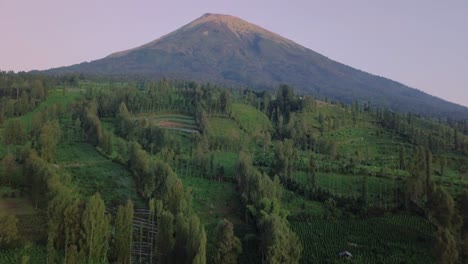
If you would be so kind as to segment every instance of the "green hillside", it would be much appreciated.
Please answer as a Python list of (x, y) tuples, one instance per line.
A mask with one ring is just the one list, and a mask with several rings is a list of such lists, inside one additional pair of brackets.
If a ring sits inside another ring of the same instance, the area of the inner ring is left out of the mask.
[[(4, 96), (14, 104), (14, 111), (2, 113), (0, 157), (0, 235), (10, 240), (0, 239), (0, 262), (17, 263), (29, 257), (31, 263), (78, 261), (82, 263), (122, 263), (130, 259), (146, 263), (154, 262), (163, 263), (220, 263), (220, 257), (233, 258), (235, 263), (347, 263), (337, 254), (347, 250), (353, 255), (351, 263), (439, 263), (457, 251), (460, 262), (466, 253), (460, 246), (468, 224), (465, 210), (468, 197), (468, 127), (467, 121), (435, 120), (408, 114), (401, 114), (367, 104), (337, 104), (298, 95), (289, 86), (280, 86), (275, 94), (261, 94), (247, 90), (229, 90), (211, 85), (165, 81), (140, 84), (133, 90), (134, 83), (83, 81), (71, 84), (66, 81), (55, 80), (47, 89), (47, 94), (32, 107), (23, 109), (17, 98)], [(91, 247), (87, 238), (92, 237), (105, 247)], [(25, 88), (28, 94), (34, 88)]]

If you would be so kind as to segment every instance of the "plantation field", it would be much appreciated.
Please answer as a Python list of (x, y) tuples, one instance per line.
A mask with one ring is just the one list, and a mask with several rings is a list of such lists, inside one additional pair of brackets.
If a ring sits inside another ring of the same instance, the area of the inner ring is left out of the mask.
[(385, 217), (370, 218), (365, 220), (359, 219), (344, 219), (333, 222), (320, 219), (310, 219), (302, 221), (290, 221), (292, 228), (300, 238), (303, 247), (301, 263), (349, 263), (339, 258), (338, 253), (345, 250), (349, 251), (353, 256), (351, 263), (406, 263), (410, 264), (423, 263), (435, 263), (431, 253), (431, 249), (434, 229), (428, 222), (418, 216), (402, 215), (390, 215)]
[(232, 119), (219, 117), (213, 117), (209, 118), (210, 131), (210, 135), (217, 137), (227, 138), (231, 138), (237, 140), (239, 140), (242, 134), (243, 134), (236, 123)]
[[(327, 191), (337, 196), (341, 197), (354, 198), (356, 199), (360, 197), (362, 193), (363, 181), (363, 176), (357, 175), (348, 175), (333, 173), (317, 173), (317, 184), (319, 189)], [(386, 178), (367, 176), (367, 188), (369, 205), (383, 206), (386, 207), (384, 203), (391, 204), (396, 200), (395, 191), (401, 184), (399, 181), (393, 181)], [(301, 183), (306, 184), (310, 184), (310, 176), (303, 172), (297, 172), (294, 177)]]
[(272, 125), (267, 116), (253, 107), (249, 105), (234, 103), (231, 107), (231, 114), (232, 118), (238, 122), (241, 128), (251, 135), (255, 133), (263, 130), (268, 131), (272, 130)]
[(124, 204), (128, 199), (132, 199), (136, 207), (144, 207), (147, 205), (138, 196), (135, 190), (135, 184), (131, 175), (122, 165), (115, 163), (107, 159), (98, 153), (93, 146), (85, 143), (72, 143), (70, 144), (62, 144), (58, 146), (57, 153), (57, 159), (59, 166), (69, 172), (72, 177), (73, 181), (80, 193), (86, 196), (90, 196), (97, 192), (99, 192), (107, 205)]
[(149, 122), (162, 128), (173, 130), (190, 133), (198, 133), (198, 128), (193, 117), (188, 115), (169, 113), (152, 113), (150, 114), (140, 114), (133, 117), (137, 120), (146, 120)]
[(0, 251), (0, 263), (4, 264), (23, 263), (45, 264), (47, 261), (46, 257), (47, 255), (45, 246), (41, 246), (33, 244), (29, 244), (21, 248), (9, 249), (4, 249)]
[[(399, 145), (405, 142), (403, 139), (386, 131), (381, 134), (377, 134), (377, 127), (370, 124), (361, 124), (357, 127), (351, 127), (337, 130), (325, 134), (325, 138), (337, 142), (337, 151), (340, 155), (349, 156), (363, 160), (373, 160), (385, 164), (394, 164), (398, 158)], [(360, 156), (355, 156), (357, 152)]]

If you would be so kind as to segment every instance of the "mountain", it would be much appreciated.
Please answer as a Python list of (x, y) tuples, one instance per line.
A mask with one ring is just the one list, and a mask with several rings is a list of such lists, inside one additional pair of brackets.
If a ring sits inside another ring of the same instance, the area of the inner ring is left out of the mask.
[(206, 14), (173, 32), (140, 47), (112, 54), (102, 59), (70, 66), (48, 70), (48, 74), (81, 73), (95, 75), (115, 75), (135, 76), (151, 79), (159, 79), (163, 78), (191, 80), (233, 86), (250, 87), (259, 90), (273, 90), (280, 84), (284, 83), (295, 87), (299, 92), (348, 103), (356, 101), (367, 102), (399, 112), (411, 112), (425, 115), (458, 118), (468, 118), (468, 108), (442, 100), (397, 82), (361, 71), (332, 60), (279, 35), (233, 16), (213, 14)]

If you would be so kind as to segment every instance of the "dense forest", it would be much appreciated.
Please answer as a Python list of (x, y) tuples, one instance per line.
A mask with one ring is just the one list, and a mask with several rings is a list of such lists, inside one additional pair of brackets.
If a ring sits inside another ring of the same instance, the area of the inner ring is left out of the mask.
[(397, 113), (370, 103), (343, 104), (299, 94), (291, 87), (281, 84), (274, 93), (242, 89), (233, 89), (187, 81), (163, 80), (158, 82), (93, 80), (73, 75), (58, 77), (0, 72), (0, 263), (344, 263), (348, 257), (357, 263), (466, 263), (468, 257), (468, 121), (423, 117), (410, 113)]

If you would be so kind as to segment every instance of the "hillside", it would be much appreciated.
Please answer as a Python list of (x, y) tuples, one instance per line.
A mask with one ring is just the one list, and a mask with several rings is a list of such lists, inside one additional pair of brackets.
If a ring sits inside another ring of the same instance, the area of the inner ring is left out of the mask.
[(468, 108), (445, 101), (394, 81), (358, 70), (335, 61), (265, 29), (229, 15), (207, 14), (173, 32), (137, 48), (114, 53), (104, 58), (71, 66), (47, 70), (47, 74), (82, 73), (97, 76), (107, 75), (120, 78), (124, 76), (136, 78), (158, 80), (163, 78), (191, 80), (240, 87), (251, 87), (258, 90), (272, 90), (282, 83), (294, 86), (299, 92), (347, 103), (358, 101), (362, 103), (370, 101), (373, 105), (387, 108), (400, 112), (411, 112), (426, 115), (456, 118), (468, 118)]
[[(194, 85), (173, 81), (149, 82), (134, 90), (130, 83), (83, 81), (73, 86), (59, 80), (42, 80), (55, 85), (41, 86), (34, 75), (20, 88), (23, 99), (10, 92), (21, 76), (5, 74), (11, 82), (0, 85), (3, 102), (12, 101), (13, 108), (5, 112), (0, 125), (0, 263), (51, 263), (111, 263), (186, 263), (201, 259), (199, 263), (344, 263), (338, 252), (348, 250), (356, 263), (444, 263), (447, 253), (458, 249), (457, 244), (447, 244), (442, 238), (467, 239), (468, 222), (464, 208), (468, 206), (468, 122), (437, 122), (412, 115), (401, 115), (364, 105), (345, 105), (329, 103), (298, 95), (289, 86), (281, 86), (276, 97), (265, 103), (263, 95), (248, 91), (231, 90), (210, 85)], [(86, 239), (93, 236), (104, 246), (96, 252)], [(455, 219), (460, 225), (460, 229), (446, 229)], [(28, 95), (35, 100), (35, 105), (22, 103)], [(460, 260), (468, 253), (459, 249)], [(221, 260), (219, 256), (233, 260), (229, 262)]]

